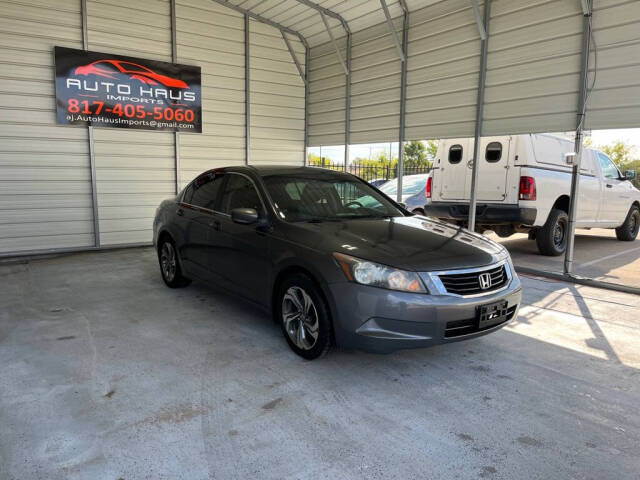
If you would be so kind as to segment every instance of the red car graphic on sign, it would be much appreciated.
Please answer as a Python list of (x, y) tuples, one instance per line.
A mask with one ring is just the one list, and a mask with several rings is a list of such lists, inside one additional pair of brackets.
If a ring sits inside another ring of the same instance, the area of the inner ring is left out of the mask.
[(74, 73), (77, 75), (95, 75), (115, 79), (118, 73), (129, 75), (131, 79), (135, 79), (149, 85), (156, 85), (161, 84), (167, 87), (176, 88), (190, 88), (184, 81), (159, 74), (144, 66), (135, 63), (118, 60), (108, 59), (106, 60), (99, 60), (83, 66), (77, 67)]

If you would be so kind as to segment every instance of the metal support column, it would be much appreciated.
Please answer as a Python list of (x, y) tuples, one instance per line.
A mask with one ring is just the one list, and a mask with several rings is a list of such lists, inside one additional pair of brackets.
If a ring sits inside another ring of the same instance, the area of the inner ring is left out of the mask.
[(477, 95), (476, 122), (475, 127), (473, 160), (471, 190), (468, 219), (468, 227), (471, 231), (475, 231), (475, 224), (477, 197), (477, 185), (479, 161), (479, 154), (480, 140), (482, 135), (484, 104), (487, 64), (490, 18), (491, 0), (485, 0), (483, 24), (485, 33), (485, 38), (481, 40), (481, 52), (479, 80)]
[(350, 138), (350, 120), (351, 98), (351, 82), (352, 74), (351, 76), (352, 44), (352, 36), (350, 31), (346, 31), (346, 36), (347, 49), (346, 56), (346, 69), (347, 73), (345, 81), (346, 85), (345, 119), (345, 135), (344, 158), (344, 167), (345, 173), (348, 169), (349, 152)]
[[(95, 152), (93, 125), (88, 125), (88, 142), (89, 154), (90, 174), (92, 201), (93, 222), (94, 236), (94, 244), (98, 249), (100, 246), (100, 237), (99, 218), (97, 194), (96, 181)], [(81, 16), (82, 26), (83, 48), (84, 50), (88, 50), (88, 32), (87, 9), (87, 5), (86, 0), (81, 0)]]
[(583, 147), (582, 145), (583, 129), (586, 112), (586, 103), (588, 92), (589, 62), (591, 38), (592, 0), (586, 0), (583, 4), (584, 9), (583, 26), (583, 34), (581, 68), (577, 115), (577, 123), (575, 135), (575, 155), (574, 164), (572, 170), (572, 180), (570, 194), (568, 231), (566, 232), (567, 238), (567, 244), (565, 253), (564, 268), (564, 274), (571, 274), (573, 269), (575, 225), (577, 213), (577, 206), (579, 195), (580, 171)]
[(305, 48), (305, 77), (307, 81), (305, 83), (304, 114), (305, 115), (304, 124), (304, 149), (303, 153), (304, 157), (303, 161), (305, 166), (308, 165), (308, 156), (309, 134), (309, 73), (310, 49), (307, 45)]
[[(172, 58), (172, 63), (177, 63), (177, 41), (176, 18), (176, 0), (171, 0), (170, 3), (171, 25), (171, 36)], [(175, 191), (177, 195), (180, 190), (180, 158), (179, 153), (180, 149), (179, 136), (179, 132), (175, 131), (174, 134), (174, 156), (175, 178)]]
[(245, 163), (247, 166), (250, 162), (250, 122), (251, 118), (250, 111), (250, 15), (245, 12), (244, 21), (245, 64)]
[(403, 9), (403, 25), (402, 48), (404, 55), (402, 59), (401, 74), (400, 116), (399, 123), (398, 158), (398, 179), (397, 196), (396, 201), (402, 202), (402, 183), (404, 172), (404, 143), (406, 116), (406, 103), (408, 48), (409, 18), (409, 12), (404, 0), (400, 2)]

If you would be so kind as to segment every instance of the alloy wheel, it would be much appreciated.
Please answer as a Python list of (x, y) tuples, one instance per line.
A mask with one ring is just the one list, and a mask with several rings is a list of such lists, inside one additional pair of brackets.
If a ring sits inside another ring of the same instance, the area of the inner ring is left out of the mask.
[(169, 242), (165, 242), (162, 247), (161, 252), (160, 261), (161, 263), (162, 273), (166, 281), (169, 282), (173, 281), (176, 273), (177, 263), (174, 246)]
[(282, 304), (282, 319), (286, 332), (293, 343), (299, 348), (305, 350), (309, 350), (313, 348), (318, 338), (319, 324), (318, 313), (315, 305), (312, 299), (305, 290), (297, 286), (291, 286), (286, 292), (283, 297)]

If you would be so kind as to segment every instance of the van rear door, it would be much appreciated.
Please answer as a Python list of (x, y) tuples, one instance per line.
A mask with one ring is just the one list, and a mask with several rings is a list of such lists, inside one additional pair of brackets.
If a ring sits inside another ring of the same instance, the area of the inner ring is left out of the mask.
[[(509, 153), (511, 142), (511, 137), (502, 137), (498, 138), (482, 138), (480, 142), (480, 148), (478, 154), (479, 163), (477, 189), (478, 195), (478, 201), (487, 202), (500, 202), (504, 201), (507, 195), (507, 191), (509, 163)], [(470, 187), (467, 195), (470, 197)], [(474, 142), (471, 142), (472, 147)]]
[(440, 199), (445, 200), (468, 200), (469, 196), (471, 177), (471, 172), (468, 167), (468, 163), (473, 155), (472, 140), (466, 139), (457, 139), (444, 141), (439, 160), (438, 169), (438, 178), (434, 183), (440, 194)]

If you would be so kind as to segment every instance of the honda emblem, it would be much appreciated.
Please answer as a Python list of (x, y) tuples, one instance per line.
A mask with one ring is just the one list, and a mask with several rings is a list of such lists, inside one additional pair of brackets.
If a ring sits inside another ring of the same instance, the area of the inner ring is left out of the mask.
[(481, 290), (485, 290), (489, 289), (492, 285), (492, 281), (491, 277), (489, 273), (483, 273), (478, 276), (479, 285)]

